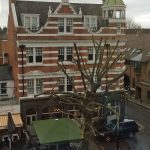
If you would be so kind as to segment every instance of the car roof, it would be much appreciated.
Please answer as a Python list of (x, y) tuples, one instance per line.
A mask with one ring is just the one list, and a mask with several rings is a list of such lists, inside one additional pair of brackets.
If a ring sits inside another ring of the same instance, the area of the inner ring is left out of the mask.
[(130, 119), (124, 119), (123, 122), (134, 122), (134, 120)]

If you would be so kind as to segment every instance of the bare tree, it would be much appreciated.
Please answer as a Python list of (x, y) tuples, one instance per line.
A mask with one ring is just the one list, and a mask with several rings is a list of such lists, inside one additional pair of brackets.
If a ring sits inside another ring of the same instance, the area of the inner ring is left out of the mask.
[(135, 22), (133, 18), (127, 18), (126, 25), (128, 30), (129, 29), (142, 29), (141, 25), (139, 23)]
[(112, 46), (105, 41), (101, 40), (95, 40), (93, 36), (92, 35), (93, 46), (95, 50), (95, 60), (92, 68), (84, 61), (82, 55), (80, 55), (80, 51), (76, 43), (74, 43), (74, 47), (76, 55), (76, 56), (73, 60), (74, 63), (76, 67), (75, 70), (80, 72), (81, 77), (83, 86), (84, 87), (84, 91), (82, 94), (77, 92), (73, 78), (71, 77), (67, 71), (67, 67), (62, 63), (64, 62), (58, 62), (58, 65), (66, 76), (69, 81), (72, 85), (73, 89), (73, 92), (56, 92), (52, 89), (51, 93), (53, 97), (59, 99), (60, 103), (64, 103), (63, 104), (75, 106), (80, 112), (82, 116), (82, 119), (75, 118), (79, 123), (81, 127), (82, 133), (82, 137), (84, 140), (84, 145), (82, 148), (82, 150), (86, 149), (87, 150), (88, 146), (89, 140), (92, 140), (96, 133), (95, 127), (94, 125), (96, 120), (94, 120), (93, 115), (93, 113), (97, 111), (98, 108), (105, 108), (115, 113), (116, 114), (116, 118), (119, 118), (119, 114), (113, 109), (109, 106), (105, 106), (96, 101), (96, 96), (97, 98), (96, 92), (101, 85), (105, 84), (107, 88), (111, 84), (117, 81), (124, 74), (125, 70), (120, 74), (115, 76), (112, 80), (108, 80), (102, 81), (102, 78), (107, 78), (108, 72), (115, 67), (116, 63), (120, 60), (124, 60), (124, 52), (120, 51), (118, 51), (118, 47), (119, 41), (117, 41), (115, 46)]

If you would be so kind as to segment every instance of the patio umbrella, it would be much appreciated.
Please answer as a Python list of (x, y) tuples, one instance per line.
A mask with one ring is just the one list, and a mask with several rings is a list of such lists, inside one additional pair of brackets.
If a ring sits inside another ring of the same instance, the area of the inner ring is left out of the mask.
[(10, 112), (8, 112), (8, 116), (7, 127), (8, 134), (10, 134), (14, 132), (16, 127), (16, 126), (12, 117), (12, 116)]
[(10, 112), (8, 112), (8, 118), (7, 125), (7, 129), (9, 137), (9, 149), (11, 150), (11, 135), (15, 130), (16, 127), (14, 121)]

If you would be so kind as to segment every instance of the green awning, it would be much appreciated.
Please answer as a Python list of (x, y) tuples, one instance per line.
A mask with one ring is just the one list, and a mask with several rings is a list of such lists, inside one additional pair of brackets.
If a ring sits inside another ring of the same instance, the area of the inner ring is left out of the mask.
[(38, 138), (40, 142), (40, 144), (44, 144), (59, 143), (66, 141), (71, 141), (78, 140), (82, 139), (81, 134), (81, 130), (79, 126), (72, 120), (68, 118), (62, 118), (60, 119), (53, 119), (41, 120), (35, 121), (33, 122), (33, 126), (36, 132)]

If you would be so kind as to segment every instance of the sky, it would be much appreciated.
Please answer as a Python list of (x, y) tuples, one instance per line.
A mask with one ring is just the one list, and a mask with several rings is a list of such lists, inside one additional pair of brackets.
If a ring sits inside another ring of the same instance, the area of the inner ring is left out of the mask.
[[(126, 5), (127, 6), (126, 11), (126, 16), (129, 18), (133, 18), (133, 20), (137, 23), (143, 27), (141, 28), (150, 28), (150, 0), (140, 0), (142, 1), (138, 0), (139, 1), (135, 0), (124, 0), (124, 2)], [(8, 18), (7, 20), (8, 12), (8, 0), (0, 0), (0, 26), (7, 26), (7, 22)], [(75, 2), (80, 3), (78, 2), (89, 3), (101, 3), (101, 0), (70, 0), (70, 2)], [(60, 0), (45, 0), (47, 1), (55, 1), (59, 2)], [(41, 0), (35, 0), (38, 1), (43, 1)], [(42, 0), (44, 1), (46, 1), (44, 0)]]

